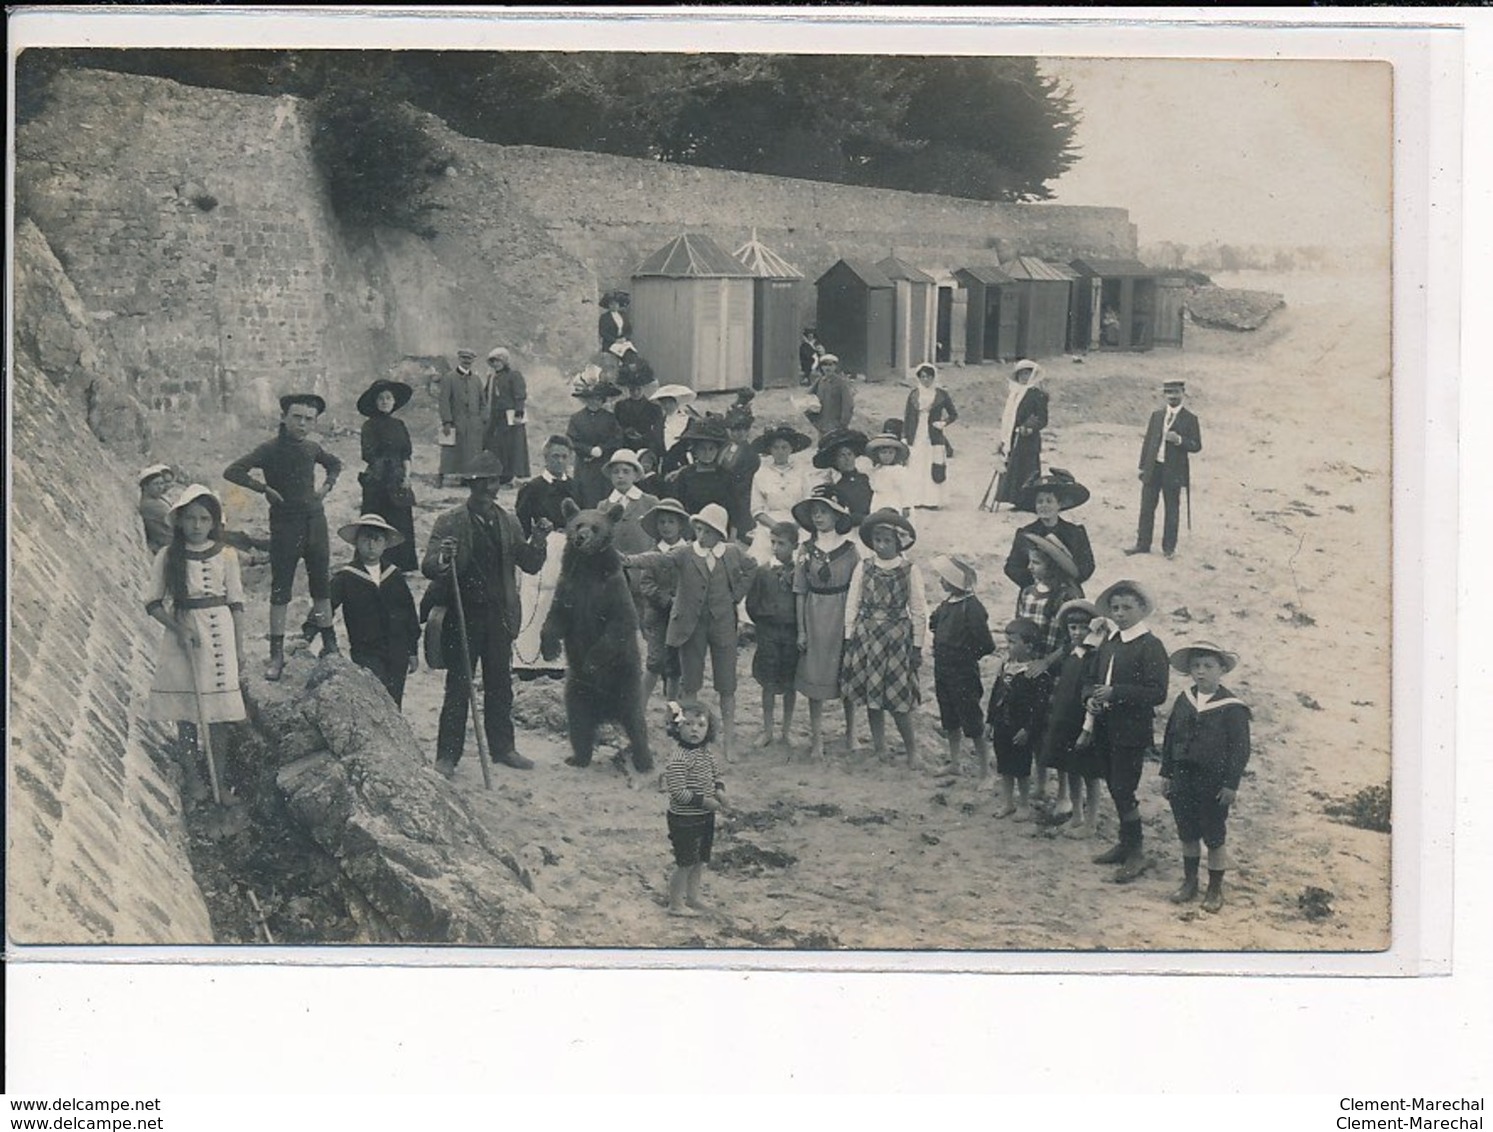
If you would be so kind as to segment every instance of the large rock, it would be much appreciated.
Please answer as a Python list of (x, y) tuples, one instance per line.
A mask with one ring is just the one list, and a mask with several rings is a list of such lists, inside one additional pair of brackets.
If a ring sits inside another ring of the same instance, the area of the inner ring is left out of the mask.
[(1284, 305), (1284, 297), (1279, 293), (1205, 286), (1193, 288), (1189, 293), (1187, 308), (1195, 324), (1217, 328), (1241, 331), (1252, 331), (1263, 325), (1273, 312)]
[(524, 886), (524, 874), (511, 852), (486, 831), (456, 789), (424, 761), (407, 722), (372, 676), (343, 657), (318, 660), (307, 678), (304, 663), (293, 663), (279, 684), (251, 678), (248, 691), (251, 718), (279, 757), (274, 780), (293, 820), (338, 862), (351, 903), (372, 921), (377, 936), (399, 942), (540, 946), (553, 944), (558, 936), (545, 908)]

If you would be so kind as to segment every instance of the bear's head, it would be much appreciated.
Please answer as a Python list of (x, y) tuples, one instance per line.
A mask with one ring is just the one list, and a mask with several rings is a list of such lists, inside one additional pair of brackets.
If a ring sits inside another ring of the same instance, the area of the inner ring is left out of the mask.
[(562, 505), (562, 512), (566, 520), (567, 548), (584, 555), (599, 555), (612, 547), (615, 527), (621, 520), (625, 512), (621, 504), (613, 504), (609, 507), (593, 509), (580, 509), (568, 498)]

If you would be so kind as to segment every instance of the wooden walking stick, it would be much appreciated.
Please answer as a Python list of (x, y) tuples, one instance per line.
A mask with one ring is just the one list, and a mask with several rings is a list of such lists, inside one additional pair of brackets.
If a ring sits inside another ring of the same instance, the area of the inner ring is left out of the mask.
[(196, 657), (199, 646), (194, 645), (189, 651), (188, 658), (194, 698), (197, 706), (198, 724), (202, 747), (208, 764), (209, 776), (214, 802), (220, 807), (224, 805), (211, 740), (211, 731), (196, 669)]
[(458, 623), (461, 648), (462, 671), (466, 679), (472, 719), (476, 734), (481, 770), (485, 789), (490, 791), (492, 787), (488, 747), (481, 713), (479, 708), (467, 628), (457, 572), (457, 561), (454, 553), (451, 562), (453, 601)]
[(999, 480), (1003, 473), (1003, 468), (999, 462), (994, 469), (989, 483), (984, 492), (979, 507), (981, 511), (991, 511), (999, 504), (992, 499), (993, 495), (998, 497), (998, 486)]

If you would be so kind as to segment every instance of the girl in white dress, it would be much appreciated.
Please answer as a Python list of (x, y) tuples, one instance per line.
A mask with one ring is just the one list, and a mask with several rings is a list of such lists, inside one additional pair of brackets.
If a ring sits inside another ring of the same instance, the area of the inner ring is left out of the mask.
[(812, 442), (808, 436), (786, 424), (777, 424), (753, 441), (753, 448), (765, 458), (752, 479), (750, 509), (754, 523), (749, 554), (762, 566), (769, 566), (774, 560), (771, 543), (771, 527), (780, 522), (793, 522), (792, 507), (809, 493), (803, 470), (793, 459), (793, 455), (810, 447)]
[[(147, 719), (177, 722), (190, 795), (201, 798), (203, 792), (196, 759), (199, 720), (212, 725), (245, 721), (246, 712), (240, 688), (240, 672), (244, 670), (242, 623), (244, 596), (237, 552), (222, 543), (222, 504), (211, 490), (201, 485), (191, 485), (172, 508), (173, 540), (155, 556), (146, 603), (147, 614), (164, 626), (147, 707)], [(222, 782), (224, 769), (219, 755), (216, 777)], [(213, 743), (215, 755), (223, 744)]]
[(868, 474), (873, 489), (872, 510), (889, 509), (906, 518), (910, 508), (907, 465), (910, 451), (901, 436), (904, 421), (892, 417), (884, 423), (883, 431), (866, 443), (866, 455), (873, 462)]

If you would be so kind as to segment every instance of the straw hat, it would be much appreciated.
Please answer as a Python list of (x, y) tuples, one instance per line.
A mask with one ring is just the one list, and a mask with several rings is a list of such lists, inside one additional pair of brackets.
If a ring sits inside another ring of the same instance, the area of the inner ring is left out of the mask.
[(1012, 371), (1013, 377), (1029, 371), (1034, 375), (1041, 372), (1042, 368), (1038, 363), (1030, 359), (1020, 359), (1014, 365)]
[(951, 555), (940, 555), (933, 559), (929, 566), (935, 575), (957, 590), (968, 592), (975, 590), (978, 580), (977, 572), (973, 566), (960, 557)]
[(912, 373), (912, 377), (915, 383), (924, 371), (930, 371), (936, 383), (938, 376), (938, 368), (932, 363), (928, 362), (924, 362), (915, 367)]
[(459, 359), (474, 360), (476, 356), (476, 352), (468, 347), (461, 347), (456, 350), (456, 355)]
[(1181, 379), (1167, 379), (1162, 384), (1163, 391), (1174, 390), (1185, 392), (1186, 388), (1186, 382)]
[(812, 439), (804, 433), (785, 423), (780, 423), (771, 426), (761, 435), (750, 443), (752, 447), (759, 455), (767, 455), (774, 441), (783, 440), (788, 442), (793, 453), (801, 452), (813, 444)]
[(1017, 511), (1034, 512), (1036, 495), (1044, 490), (1057, 496), (1060, 511), (1067, 511), (1080, 506), (1090, 499), (1090, 491), (1065, 470), (1050, 467), (1046, 475), (1034, 475), (1018, 490), (1014, 506)]
[(917, 533), (910, 521), (894, 510), (888, 508), (874, 512), (863, 520), (859, 527), (859, 535), (862, 542), (868, 547), (872, 546), (872, 537), (876, 529), (883, 526), (892, 528), (896, 533), (899, 550), (906, 551), (916, 544)]
[(315, 409), (318, 416), (326, 411), (326, 401), (318, 395), (311, 393), (293, 393), (279, 397), (279, 403), (282, 413), (286, 412), (291, 406), (301, 404), (307, 405)]
[(1112, 584), (1099, 594), (1095, 602), (1101, 611), (1108, 610), (1110, 600), (1117, 591), (1134, 593), (1142, 605), (1143, 617), (1149, 617), (1154, 610), (1155, 606), (1148, 592), (1139, 582), (1129, 579), (1122, 579)]
[(219, 515), (222, 513), (221, 500), (210, 488), (200, 484), (192, 484), (186, 488), (173, 506), (169, 509), (168, 514), (174, 519), (190, 504), (201, 499), (210, 499), (215, 506)]
[(846, 534), (854, 524), (849, 510), (838, 498), (830, 485), (820, 484), (815, 487), (810, 495), (794, 504), (791, 509), (791, 514), (800, 527), (813, 533), (816, 529), (813, 525), (810, 512), (814, 504), (823, 504), (836, 514), (835, 528), (838, 533)]
[(836, 354), (826, 352), (819, 355), (818, 360), (821, 366), (826, 363), (839, 363), (840, 359)]
[(1023, 535), (1030, 543), (1050, 560), (1071, 579), (1076, 581), (1079, 573), (1078, 567), (1072, 555), (1064, 544), (1054, 535), (1045, 534), (1037, 535), (1027, 532)]
[(353, 522), (341, 526), (338, 530), (338, 535), (345, 543), (354, 544), (361, 528), (375, 528), (388, 535), (387, 548), (397, 547), (405, 541), (404, 536), (381, 516), (375, 513), (365, 513)]
[(1060, 605), (1053, 619), (1060, 625), (1064, 624), (1070, 615), (1077, 613), (1083, 615), (1086, 623), (1101, 616), (1099, 609), (1094, 603), (1084, 599), (1072, 599)]
[(865, 454), (873, 457), (878, 450), (890, 448), (897, 452), (899, 460), (907, 460), (910, 451), (908, 445), (902, 440), (903, 422), (898, 418), (889, 418), (884, 422), (882, 432), (868, 440), (865, 447)]
[(480, 480), (499, 479), (505, 474), (501, 459), (490, 450), (483, 450), (472, 461), (466, 470), (457, 477), (462, 484), (469, 484)]
[(386, 390), (394, 395), (394, 406), (391, 412), (396, 412), (410, 401), (413, 396), (413, 388), (406, 383), (387, 379), (380, 379), (373, 382), (359, 397), (356, 403), (357, 412), (366, 417), (373, 417), (377, 411), (375, 403), (379, 395)]
[(603, 470), (609, 470), (613, 465), (624, 464), (633, 467), (640, 477), (645, 473), (637, 453), (632, 449), (622, 448), (617, 450), (603, 466)]
[(1213, 655), (1219, 659), (1225, 674), (1233, 670), (1238, 662), (1238, 656), (1216, 644), (1206, 641), (1195, 641), (1173, 652), (1170, 657), (1170, 662), (1173, 668), (1182, 674), (1190, 674), (1190, 664), (1196, 655)]
[(171, 473), (171, 465), (163, 464), (154, 464), (140, 470), (137, 476), (137, 486), (142, 486), (151, 479), (161, 475)]
[(674, 499), (662, 499), (640, 518), (640, 526), (656, 543), (660, 537), (658, 529), (658, 518), (664, 514), (671, 514), (680, 518), (683, 523), (685, 538), (690, 537), (689, 523), (692, 517), (684, 507)]
[(687, 386), (676, 384), (662, 385), (650, 395), (649, 399), (656, 402), (663, 398), (670, 398), (676, 401), (676, 406), (681, 408), (695, 400), (697, 395), (695, 390)]
[(820, 438), (818, 448), (812, 462), (815, 468), (826, 469), (832, 467), (834, 454), (837, 449), (844, 447), (850, 447), (858, 457), (866, 451), (867, 437), (857, 430), (841, 428), (832, 430)]
[(697, 513), (689, 517), (691, 522), (706, 526), (720, 534), (723, 539), (728, 538), (728, 514), (724, 507), (716, 503), (711, 503), (706, 505)]
[(499, 346), (491, 350), (488, 354), (486, 360), (490, 362), (497, 360), (501, 361), (506, 365), (510, 364), (511, 356), (507, 348)]

